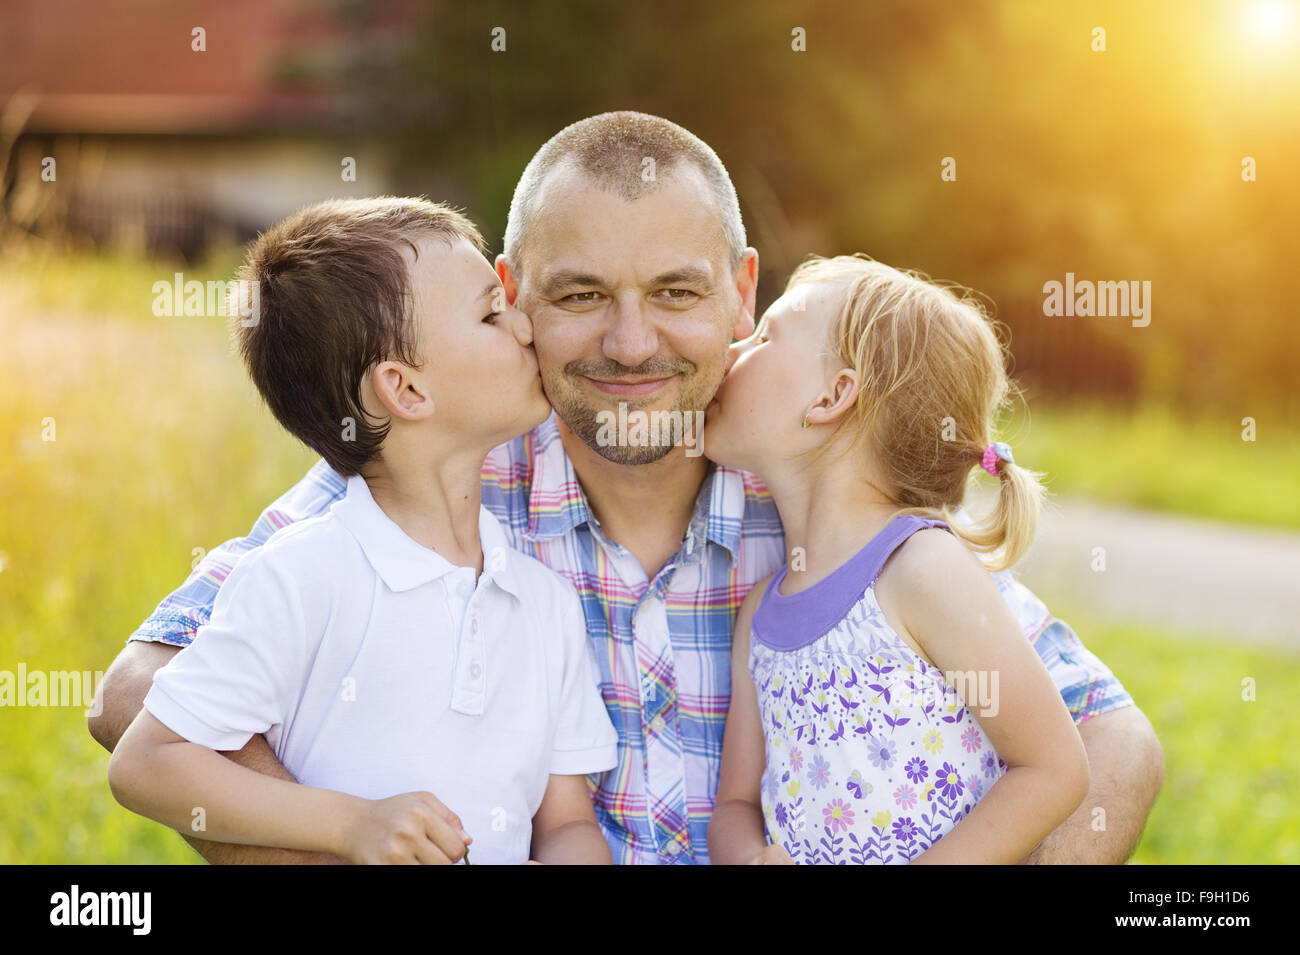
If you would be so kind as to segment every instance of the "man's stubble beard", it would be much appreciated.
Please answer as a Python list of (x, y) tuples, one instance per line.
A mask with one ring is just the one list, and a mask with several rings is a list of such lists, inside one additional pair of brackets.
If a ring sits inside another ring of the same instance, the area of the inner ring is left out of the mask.
[[(616, 444), (603, 445), (597, 439), (602, 426), (596, 417), (604, 410), (617, 415), (620, 401), (626, 403), (628, 414), (641, 409), (652, 415), (655, 410), (663, 412), (680, 411), (683, 419), (697, 411), (703, 412), (720, 386), (722, 377), (721, 368), (716, 375), (716, 381), (700, 380), (704, 377), (693, 364), (689, 372), (683, 370), (678, 374), (683, 383), (676, 401), (670, 408), (660, 409), (645, 406), (636, 399), (612, 399), (612, 406), (602, 407), (590, 404), (574, 381), (582, 372), (574, 373), (567, 368), (558, 372), (543, 373), (544, 390), (558, 417), (594, 452), (612, 463), (633, 466), (647, 465), (662, 459), (675, 449), (672, 444), (622, 445)], [(659, 372), (652, 370), (637, 374), (654, 374)]]

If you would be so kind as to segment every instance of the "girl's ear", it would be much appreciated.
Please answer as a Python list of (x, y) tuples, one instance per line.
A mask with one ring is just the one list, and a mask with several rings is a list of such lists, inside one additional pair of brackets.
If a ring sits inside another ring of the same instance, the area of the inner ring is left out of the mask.
[(413, 374), (412, 369), (401, 363), (389, 360), (376, 365), (370, 374), (370, 384), (376, 399), (389, 414), (404, 420), (420, 420), (430, 417), (434, 410), (433, 400), (422, 382)]
[(858, 374), (853, 368), (846, 367), (839, 370), (828, 386), (828, 390), (820, 395), (812, 408), (807, 412), (807, 419), (810, 425), (838, 423), (851, 409), (856, 401), (860, 390), (860, 384)]

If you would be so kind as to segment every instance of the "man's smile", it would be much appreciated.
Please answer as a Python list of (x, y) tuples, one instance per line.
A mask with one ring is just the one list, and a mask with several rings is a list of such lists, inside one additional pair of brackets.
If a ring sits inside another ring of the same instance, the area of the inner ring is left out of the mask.
[(676, 375), (653, 378), (624, 378), (613, 380), (605, 380), (587, 376), (581, 376), (589, 381), (599, 390), (611, 395), (622, 396), (640, 396), (654, 393)]

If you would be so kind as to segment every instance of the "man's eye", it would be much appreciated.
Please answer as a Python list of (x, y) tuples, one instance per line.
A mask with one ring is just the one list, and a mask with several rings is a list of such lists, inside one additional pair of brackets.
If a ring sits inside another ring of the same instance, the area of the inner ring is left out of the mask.
[(592, 291), (576, 293), (565, 296), (564, 300), (576, 304), (587, 304), (595, 302), (601, 293)]
[(670, 299), (677, 301), (685, 301), (696, 295), (693, 291), (685, 289), (666, 289), (664, 291)]

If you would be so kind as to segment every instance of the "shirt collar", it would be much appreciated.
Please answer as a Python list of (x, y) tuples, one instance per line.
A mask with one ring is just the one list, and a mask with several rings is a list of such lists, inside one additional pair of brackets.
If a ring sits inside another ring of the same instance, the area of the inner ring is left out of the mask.
[(532, 482), (529, 500), (529, 519), (525, 536), (532, 541), (551, 540), (594, 518), (559, 435), (556, 417), (553, 411), (550, 417), (525, 437), (525, 450), (532, 464)]
[(708, 503), (705, 519), (706, 538), (724, 547), (729, 553), (733, 565), (739, 552), (739, 543), (746, 500), (745, 484), (742, 471), (713, 464), (697, 503), (697, 512), (706, 499)]
[[(333, 505), (332, 512), (357, 540), (368, 561), (391, 591), (400, 592), (416, 588), (460, 569), (435, 551), (414, 541), (377, 505), (364, 479), (358, 475), (348, 478), (345, 497)], [(518, 598), (521, 594), (513, 567), (520, 556), (513, 551), (497, 519), (485, 508), (480, 506), (478, 527), (484, 560), (483, 577)]]
[[(526, 452), (532, 463), (532, 482), (529, 501), (529, 520), (525, 536), (532, 541), (546, 541), (560, 536), (588, 521), (597, 523), (559, 435), (556, 416), (552, 415), (525, 438)], [(711, 464), (699, 494), (688, 534), (699, 534), (727, 549), (733, 564), (738, 556), (741, 527), (745, 505), (745, 483), (742, 471)]]

